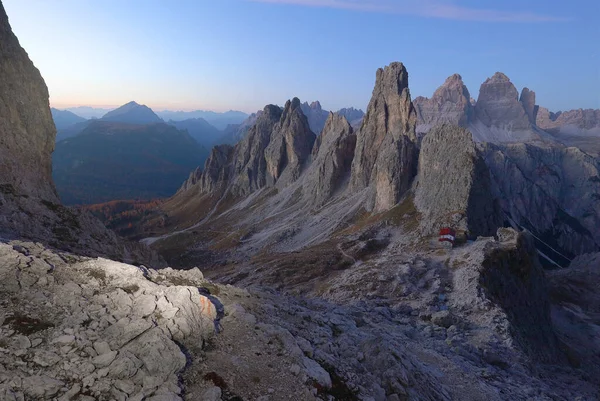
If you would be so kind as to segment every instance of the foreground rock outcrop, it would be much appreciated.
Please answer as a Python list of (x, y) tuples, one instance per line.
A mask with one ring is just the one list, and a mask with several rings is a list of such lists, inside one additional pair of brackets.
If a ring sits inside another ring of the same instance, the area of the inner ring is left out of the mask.
[[(167, 269), (159, 272), (102, 259), (91, 259), (63, 253), (54, 253), (34, 243), (14, 242), (10, 244), (0, 244), (0, 293), (3, 307), (0, 318), (3, 357), (0, 372), (0, 399), (59, 399), (63, 400), (142, 399), (180, 399), (179, 375), (186, 365), (186, 357), (178, 344), (191, 341), (207, 341), (214, 333), (214, 323), (220, 313), (210, 299), (198, 293), (198, 288), (204, 281), (200, 271), (176, 272)], [(185, 282), (188, 286), (174, 286), (173, 282)]]
[[(38, 244), (17, 241), (0, 244), (0, 353), (0, 399), (121, 400), (196, 400), (245, 399), (311, 401), (333, 399), (363, 400), (412, 399), (432, 400), (473, 399), (495, 400), (536, 398), (593, 399), (599, 396), (593, 358), (579, 358), (583, 337), (573, 342), (567, 320), (561, 320), (560, 335), (564, 345), (559, 345), (550, 313), (567, 317), (572, 308), (549, 298), (544, 274), (538, 265), (528, 236), (504, 228), (494, 238), (486, 238), (445, 253), (441, 259), (389, 249), (383, 263), (356, 263), (335, 278), (321, 281), (322, 298), (299, 298), (264, 289), (248, 291), (207, 281), (196, 268), (188, 271), (154, 270), (48, 250)], [(574, 295), (590, 301), (578, 315), (589, 333), (593, 333), (592, 313), (598, 293), (588, 291)], [(566, 349), (578, 350), (569, 357), (581, 367), (571, 367), (566, 361)], [(599, 348), (587, 342), (590, 356)]]
[(393, 63), (377, 72), (375, 88), (361, 127), (357, 135), (356, 153), (353, 162), (351, 183), (354, 190), (369, 188), (368, 209), (379, 211), (388, 209), (397, 204), (402, 195), (407, 191), (416, 172), (417, 162), (417, 139), (415, 129), (416, 113), (412, 104), (408, 84), (408, 74), (402, 63)]
[(484, 159), (476, 147), (471, 135), (466, 129), (450, 124), (435, 126), (423, 139), (419, 156), (419, 167), (415, 192), (415, 205), (422, 215), (421, 226), (426, 234), (433, 234), (442, 227), (449, 226), (467, 232), (474, 237), (493, 235), (502, 222), (498, 207), (493, 197), (490, 174)]

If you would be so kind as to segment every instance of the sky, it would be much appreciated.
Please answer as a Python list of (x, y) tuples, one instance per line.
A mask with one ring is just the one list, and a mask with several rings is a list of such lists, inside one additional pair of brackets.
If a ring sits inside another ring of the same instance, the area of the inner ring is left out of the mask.
[(578, 108), (600, 108), (600, 1), (594, 0), (376, 0), (2, 0), (13, 30), (50, 87), (50, 104), (58, 108), (80, 105), (112, 107), (134, 100), (156, 109), (187, 110), (195, 109), (255, 111), (270, 103), (282, 105), (287, 99), (297, 96), (303, 101), (320, 100), (325, 109), (334, 110), (350, 106), (365, 109), (370, 99), (377, 69), (395, 61), (402, 61), (408, 70), (411, 96), (429, 96), (453, 73), (461, 74), (473, 97), (477, 98), (480, 84), (498, 70), (507, 74), (520, 92), (525, 85), (537, 93), (537, 103), (554, 111)]

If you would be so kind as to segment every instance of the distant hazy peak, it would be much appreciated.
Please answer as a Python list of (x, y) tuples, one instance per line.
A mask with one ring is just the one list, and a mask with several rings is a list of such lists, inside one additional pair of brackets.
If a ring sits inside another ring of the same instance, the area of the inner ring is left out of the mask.
[(139, 104), (135, 101), (131, 101), (105, 114), (101, 120), (137, 124), (147, 124), (159, 122), (163, 122), (163, 120), (157, 115), (148, 106)]

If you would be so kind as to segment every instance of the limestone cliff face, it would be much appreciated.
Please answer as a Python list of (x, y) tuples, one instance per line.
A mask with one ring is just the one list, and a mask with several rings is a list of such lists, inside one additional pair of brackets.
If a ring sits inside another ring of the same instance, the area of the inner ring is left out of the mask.
[(511, 229), (501, 228), (497, 233), (500, 243), (490, 244), (485, 248), (485, 256), (480, 268), (478, 282), (482, 293), (496, 305), (502, 309), (509, 323), (509, 330), (513, 340), (532, 360), (548, 362), (564, 362), (565, 359), (552, 325), (550, 298), (548, 294), (546, 276), (538, 260), (534, 243), (534, 239), (529, 233), (518, 233)]
[(498, 72), (486, 80), (481, 86), (479, 95), (475, 108), (475, 117), (486, 126), (511, 130), (526, 130), (530, 128), (530, 123), (529, 118), (522, 103), (518, 99), (518, 94), (517, 90), (508, 77), (502, 73)]
[(490, 174), (483, 158), (478, 152), (470, 134), (466, 129), (450, 124), (443, 124), (433, 128), (423, 139), (419, 159), (419, 166), (415, 191), (415, 205), (422, 215), (421, 226), (426, 234), (433, 234), (442, 226), (449, 226), (466, 231), (475, 236), (489, 236), (494, 234), (502, 222), (499, 212), (492, 195)]
[(139, 244), (125, 243), (88, 213), (65, 207), (60, 204), (51, 175), (51, 154), (54, 148), (56, 131), (50, 111), (48, 90), (41, 76), (12, 32), (6, 15), (0, 2), (0, 238), (27, 238), (64, 250), (68, 250), (82, 255), (107, 256), (117, 259), (159, 266), (163, 263), (154, 252)]
[(233, 152), (233, 147), (229, 145), (218, 145), (213, 148), (210, 155), (205, 164), (204, 171), (203, 175), (202, 173), (200, 187), (203, 192), (207, 192), (218, 191), (223, 184), (228, 181), (230, 172), (231, 172), (230, 165)]
[(516, 144), (496, 145), (487, 143), (481, 145), (497, 191), (497, 196), (505, 213), (518, 224), (532, 231), (550, 245), (572, 255), (597, 251), (600, 247), (600, 174), (597, 161), (577, 148), (566, 148), (558, 146), (538, 146), (531, 144)]
[(43, 78), (13, 34), (2, 4), (0, 4), (0, 174), (0, 189), (4, 192), (13, 191), (20, 195), (37, 197), (53, 202), (59, 202), (52, 182), (51, 173), (51, 154), (54, 149), (54, 140), (56, 132), (49, 105), (49, 94)]
[(417, 132), (428, 132), (433, 126), (443, 123), (449, 123), (463, 127), (467, 127), (473, 113), (473, 108), (469, 91), (462, 81), (462, 77), (458, 74), (454, 74), (447, 79), (444, 84), (437, 89), (431, 99), (420, 97), (415, 98), (413, 102), (415, 108), (417, 112)]
[(315, 135), (310, 129), (307, 118), (302, 112), (300, 102), (298, 98), (294, 98), (293, 100), (286, 103), (283, 113), (279, 122), (274, 128), (270, 143), (266, 148), (264, 153), (267, 167), (267, 182), (273, 185), (276, 181), (280, 185), (286, 185), (298, 179), (310, 156), (315, 139)]
[(347, 179), (350, 173), (353, 158), (356, 144), (356, 135), (350, 124), (345, 117), (336, 113), (330, 113), (320, 136), (318, 136), (312, 151), (312, 163), (307, 173), (303, 192), (306, 198), (315, 206), (320, 206), (327, 202), (336, 191), (347, 183)]
[(378, 69), (375, 88), (360, 130), (357, 135), (356, 151), (352, 166), (351, 187), (355, 190), (370, 189), (370, 198), (366, 208), (378, 211), (388, 209), (396, 204), (409, 187), (416, 172), (417, 151), (415, 126), (417, 117), (411, 101), (408, 85), (408, 74), (402, 63), (392, 63), (384, 69)]

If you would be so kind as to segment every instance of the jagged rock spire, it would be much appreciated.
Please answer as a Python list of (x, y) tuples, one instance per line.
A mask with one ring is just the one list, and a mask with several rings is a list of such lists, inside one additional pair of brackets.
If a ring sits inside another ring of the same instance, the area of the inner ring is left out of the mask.
[(370, 188), (370, 194), (367, 209), (384, 210), (394, 206), (409, 187), (416, 170), (417, 149), (416, 142), (416, 113), (412, 104), (408, 87), (408, 74), (403, 64), (397, 62), (377, 71), (375, 87), (362, 125), (357, 137), (356, 151), (352, 167), (351, 187), (355, 190)]
[(274, 128), (270, 143), (265, 150), (265, 158), (267, 166), (267, 180), (272, 184), (279, 180), (281, 185), (285, 185), (297, 179), (304, 168), (305, 162), (309, 159), (315, 139), (315, 135), (310, 129), (308, 121), (301, 109), (301, 104), (299, 98), (295, 98), (286, 102), (283, 113), (279, 122)]

